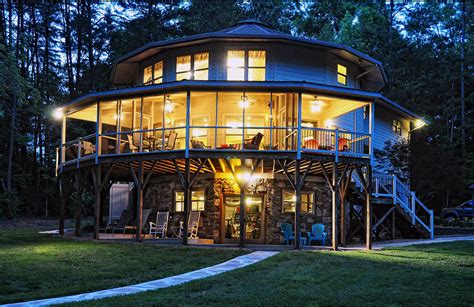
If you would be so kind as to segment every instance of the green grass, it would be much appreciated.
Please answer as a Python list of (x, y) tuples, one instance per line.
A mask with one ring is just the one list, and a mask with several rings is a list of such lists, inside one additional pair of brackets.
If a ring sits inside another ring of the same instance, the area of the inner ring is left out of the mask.
[(245, 253), (242, 251), (230, 250), (175, 247), (167, 247), (150, 244), (122, 243), (113, 243), (86, 241), (81, 241), (39, 234), (34, 231), (10, 230), (1, 230), (0, 235), (0, 303), (14, 302), (73, 294), (127, 285), (152, 280), (186, 272), (219, 263)]
[(472, 306), (474, 302), (474, 242), (457, 242), (441, 244), (423, 245), (371, 252), (285, 252), (257, 264), (210, 278), (175, 287), (134, 295), (82, 303), (77, 305), (98, 305), (102, 306), (131, 305), (273, 305), (285, 306), (312, 305), (432, 305), (459, 305)]

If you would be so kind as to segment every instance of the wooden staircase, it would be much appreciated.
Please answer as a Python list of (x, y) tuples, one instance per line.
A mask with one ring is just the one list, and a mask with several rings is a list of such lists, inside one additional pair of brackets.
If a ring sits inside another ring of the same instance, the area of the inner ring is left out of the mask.
[[(395, 226), (403, 237), (417, 238), (421, 237), (434, 239), (434, 228), (433, 211), (429, 209), (419, 200), (414, 192), (410, 190), (408, 186), (397, 177), (393, 175), (374, 174), (372, 178), (372, 188), (373, 222), (372, 230), (377, 236), (381, 227), (386, 228), (386, 222), (389, 217), (393, 217), (392, 232)], [(356, 190), (362, 191), (362, 187), (357, 176), (353, 176), (353, 180)]]

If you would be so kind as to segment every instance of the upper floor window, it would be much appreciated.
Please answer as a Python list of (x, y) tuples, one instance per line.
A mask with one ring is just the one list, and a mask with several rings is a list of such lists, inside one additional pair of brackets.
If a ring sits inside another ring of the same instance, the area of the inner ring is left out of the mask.
[[(199, 191), (192, 191), (191, 194), (191, 211), (204, 211), (205, 203), (205, 193), (204, 189)], [(182, 191), (176, 191), (175, 194), (175, 212), (183, 212), (184, 210), (184, 192)]]
[(258, 50), (251, 50), (247, 51), (241, 50), (229, 50), (227, 54), (227, 80), (232, 81), (265, 81), (266, 67), (266, 51)]
[(398, 135), (402, 136), (402, 125), (401, 121), (400, 121), (396, 119), (392, 119), (392, 131)]
[(149, 66), (144, 69), (143, 77), (143, 81), (144, 85), (148, 85), (162, 83), (163, 81), (163, 61), (161, 61)]
[(343, 85), (347, 85), (347, 67), (339, 64), (337, 66), (337, 81), (338, 83)]
[[(301, 192), (301, 213), (314, 213), (315, 194), (312, 192)], [(289, 191), (283, 190), (283, 200), (282, 209), (283, 213), (290, 212), (295, 212), (296, 202), (296, 195), (294, 191)]]
[(178, 56), (176, 59), (176, 80), (178, 81), (187, 79), (188, 80), (208, 80), (209, 62), (209, 53), (205, 52), (192, 55)]

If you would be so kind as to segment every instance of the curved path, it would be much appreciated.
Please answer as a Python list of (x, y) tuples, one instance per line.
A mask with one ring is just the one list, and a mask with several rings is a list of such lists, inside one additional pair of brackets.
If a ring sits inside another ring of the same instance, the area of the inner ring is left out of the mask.
[(133, 285), (110, 289), (80, 294), (61, 297), (24, 302), (4, 305), (5, 306), (43, 306), (76, 302), (99, 299), (116, 296), (133, 294), (146, 291), (161, 289), (212, 276), (236, 269), (244, 267), (255, 263), (261, 261), (278, 253), (269, 251), (257, 251), (246, 255), (240, 256), (225, 262), (212, 266), (182, 274), (142, 283)]

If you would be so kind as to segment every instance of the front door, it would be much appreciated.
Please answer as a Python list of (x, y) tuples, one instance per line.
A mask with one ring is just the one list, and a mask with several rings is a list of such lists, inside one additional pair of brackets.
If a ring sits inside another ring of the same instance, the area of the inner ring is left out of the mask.
[[(265, 239), (264, 234), (264, 199), (263, 195), (253, 195), (245, 194), (245, 243), (264, 243)], [(223, 200), (222, 225), (221, 231), (223, 239), (223, 243), (238, 243), (240, 236), (240, 194), (224, 194)]]

